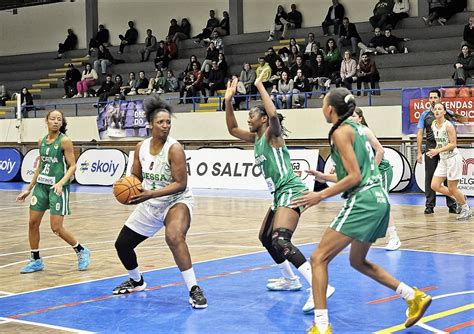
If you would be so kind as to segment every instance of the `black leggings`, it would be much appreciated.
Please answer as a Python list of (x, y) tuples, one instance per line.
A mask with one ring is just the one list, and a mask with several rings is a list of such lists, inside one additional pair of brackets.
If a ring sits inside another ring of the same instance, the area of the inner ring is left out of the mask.
[(119, 234), (115, 243), (115, 247), (118, 255), (122, 263), (127, 270), (132, 270), (138, 267), (138, 264), (136, 254), (134, 250), (139, 244), (149, 238), (135, 232), (126, 226), (124, 225), (122, 229)]

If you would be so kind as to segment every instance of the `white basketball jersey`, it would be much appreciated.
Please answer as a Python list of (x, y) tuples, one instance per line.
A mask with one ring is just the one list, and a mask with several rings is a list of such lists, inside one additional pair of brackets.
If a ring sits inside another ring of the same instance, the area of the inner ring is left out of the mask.
[[(163, 188), (175, 181), (174, 180), (171, 174), (171, 168), (168, 157), (169, 150), (173, 144), (178, 143), (176, 140), (168, 136), (168, 137), (161, 151), (158, 155), (152, 155), (150, 152), (150, 148), (151, 138), (144, 140), (140, 148), (139, 155), (142, 171), (142, 187), (146, 190), (154, 190)], [(192, 193), (188, 186), (184, 191), (167, 196), (154, 198), (147, 201), (150, 205), (157, 206), (169, 206), (178, 201), (184, 199), (192, 199)]]
[[(440, 128), (436, 125), (438, 124), (436, 120), (434, 120), (432, 124), (432, 129), (436, 142), (436, 149), (438, 149), (448, 145), (449, 143), (449, 138), (448, 133), (446, 127), (448, 121), (444, 121)], [(458, 150), (459, 149), (455, 148), (453, 150), (440, 153), (439, 155), (441, 159), (448, 159), (458, 154)]]

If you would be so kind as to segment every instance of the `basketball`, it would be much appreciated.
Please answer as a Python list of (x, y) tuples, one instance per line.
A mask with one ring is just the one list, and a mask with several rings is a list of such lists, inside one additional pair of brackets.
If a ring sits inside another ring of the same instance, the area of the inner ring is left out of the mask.
[(123, 204), (127, 204), (131, 197), (138, 194), (142, 191), (142, 187), (141, 182), (136, 176), (131, 175), (131, 176), (124, 177), (117, 181), (113, 186), (113, 193), (118, 202)]

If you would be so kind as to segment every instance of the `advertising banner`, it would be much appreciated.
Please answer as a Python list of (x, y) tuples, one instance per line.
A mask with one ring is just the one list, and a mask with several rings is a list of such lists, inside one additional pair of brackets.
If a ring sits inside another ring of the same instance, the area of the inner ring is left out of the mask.
[[(267, 189), (267, 185), (262, 175), (259, 167), (254, 165), (255, 156), (252, 150), (231, 149), (207, 149), (186, 150), (188, 177), (188, 185), (193, 188), (227, 189), (263, 190)], [(318, 161), (319, 151), (315, 150), (297, 149), (293, 150), (289, 149), (293, 170), (312, 191), (314, 184), (314, 178), (303, 172), (308, 169), (316, 169), (316, 165)], [(133, 162), (133, 151), (130, 151), (129, 162), (127, 169), (127, 174), (131, 173), (131, 166)]]
[(127, 156), (121, 151), (117, 149), (90, 149), (83, 152), (79, 157), (77, 161), (77, 166), (75, 174), (75, 178), (78, 183), (82, 185), (99, 185), (108, 186), (112, 184), (123, 176), (127, 163)]
[[(384, 146), (385, 153), (384, 158), (389, 161), (390, 164), (393, 168), (393, 176), (392, 181), (390, 185), (390, 191), (401, 191), (405, 189), (409, 184), (412, 178), (412, 172), (411, 167), (408, 161), (405, 156), (393, 148)], [(336, 172), (333, 170), (334, 166), (334, 162), (330, 155), (326, 162), (324, 169), (324, 173), (328, 173)], [(328, 183), (329, 186), (333, 185), (333, 183), (329, 182)]]
[(148, 137), (148, 124), (143, 107), (143, 102), (138, 100), (136, 101), (113, 101), (108, 103), (99, 114), (97, 118), (97, 123), (99, 131), (99, 135), (101, 139), (108, 139), (126, 137)]
[(22, 159), (22, 155), (17, 149), (11, 148), (0, 148), (0, 182), (6, 182), (14, 180), (18, 176)]
[(468, 118), (468, 122), (463, 124), (456, 124), (458, 133), (474, 134), (474, 95), (471, 96), (471, 87), (452, 88), (426, 87), (424, 88), (407, 88), (402, 90), (402, 130), (404, 134), (416, 134), (418, 121), (423, 111), (430, 109), (430, 103), (428, 99), (429, 92), (434, 89), (438, 89), (442, 92), (442, 97), (441, 101), (445, 106), (447, 110), (460, 114)]
[[(458, 187), (465, 195), (470, 196), (474, 196), (474, 148), (458, 148), (463, 158), (462, 178), (459, 182)], [(425, 155), (423, 155), (423, 159), (422, 164), (416, 163), (415, 168), (415, 179), (418, 186), (424, 193), (425, 189), (425, 172), (424, 159)]]
[(30, 183), (32, 180), (37, 167), (40, 162), (39, 149), (33, 149), (29, 151), (28, 151), (24, 157), (23, 160), (21, 167), (21, 177), (24, 182)]

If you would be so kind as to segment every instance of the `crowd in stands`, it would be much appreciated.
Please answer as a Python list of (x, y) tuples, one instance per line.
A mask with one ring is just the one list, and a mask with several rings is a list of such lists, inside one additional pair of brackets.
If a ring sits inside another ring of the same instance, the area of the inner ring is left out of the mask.
[[(271, 93), (277, 108), (299, 108), (304, 106), (306, 99), (311, 98), (313, 90), (319, 91), (321, 99), (332, 85), (345, 87), (352, 91), (355, 82), (359, 96), (363, 85), (375, 90), (381, 78), (372, 55), (380, 55), (409, 52), (404, 43), (410, 39), (391, 34), (399, 21), (407, 17), (410, 9), (408, 0), (380, 0), (375, 3), (372, 15), (368, 19), (373, 28), (374, 36), (367, 41), (362, 40), (355, 25), (345, 15), (344, 6), (337, 0), (332, 0), (322, 25), (324, 36), (331, 36), (323, 47), (315, 38), (315, 34), (310, 32), (304, 44), (300, 46), (294, 38), (277, 52), (270, 46), (258, 60), (258, 65), (254, 68), (248, 63), (244, 63), (240, 73), (228, 73), (223, 36), (229, 35), (229, 12), (223, 11), (221, 21), (217, 18), (214, 10), (210, 10), (206, 26), (194, 38), (196, 44), (206, 48), (206, 56), (200, 60), (194, 55), (190, 57), (188, 65), (176, 77), (169, 67), (171, 61), (178, 58), (178, 41), (190, 39), (191, 25), (187, 18), (182, 18), (180, 25), (176, 19), (171, 19), (167, 35), (161, 40), (154, 36), (152, 29), (147, 29), (143, 45), (138, 52), (140, 62), (154, 61), (156, 75), (149, 79), (144, 71), (140, 71), (137, 79), (134, 72), (130, 72), (128, 79), (124, 82), (121, 75), (111, 73), (111, 66), (125, 61), (113, 57), (110, 51), (110, 33), (103, 24), (99, 25), (96, 35), (89, 41), (87, 58), (97, 54), (92, 64), (85, 64), (82, 73), (71, 64), (64, 78), (64, 98), (96, 96), (99, 104), (105, 103), (110, 96), (123, 99), (127, 96), (143, 94), (179, 92), (180, 104), (193, 102), (197, 96), (206, 100), (225, 88), (227, 80), (234, 76), (240, 79), (234, 106), (237, 110), (244, 99), (238, 95), (256, 95), (254, 80), (263, 72), (263, 84)], [(474, 16), (464, 28), (462, 49), (454, 66), (453, 80), (456, 85), (463, 85), (474, 73), (474, 61), (471, 50), (474, 45)], [(277, 31), (281, 31), (280, 39), (286, 39), (288, 30), (301, 28), (303, 16), (297, 9), (296, 4), (292, 4), (288, 13), (283, 6), (279, 5), (271, 25), (268, 41), (275, 39)], [(443, 26), (452, 15), (466, 8), (466, 0), (429, 0), (430, 15), (422, 19), (429, 25), (436, 21)], [(124, 35), (119, 35), (120, 44), (118, 54), (123, 53), (126, 47), (138, 43), (138, 32), (133, 21), (129, 21), (127, 30)], [(65, 52), (76, 48), (77, 38), (72, 29), (68, 29), (68, 35), (64, 43), (59, 44), (58, 57), (62, 57)], [(0, 104), (9, 97), (5, 87), (0, 86)], [(100, 85), (97, 91), (91, 88)]]

